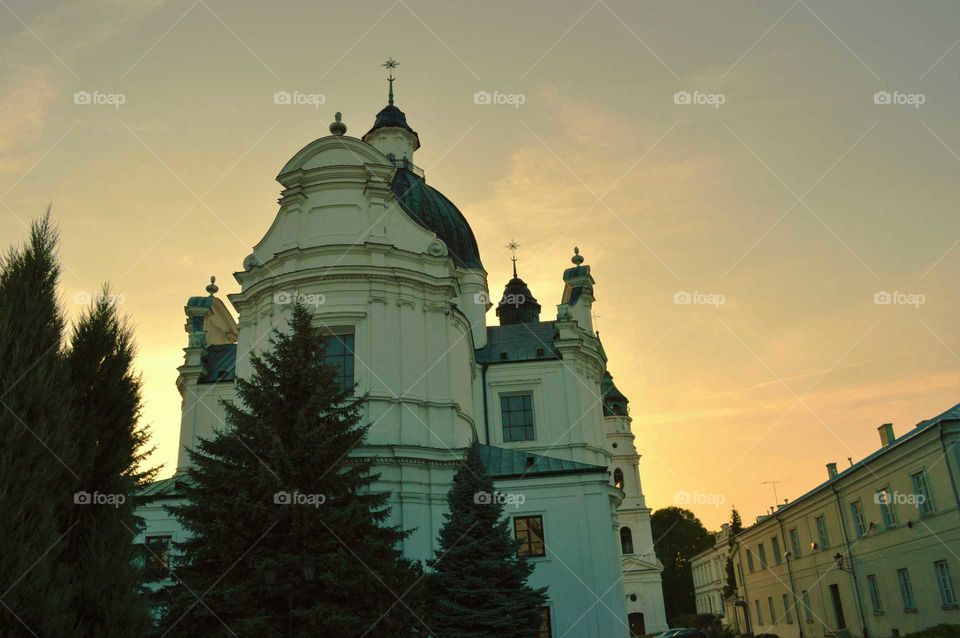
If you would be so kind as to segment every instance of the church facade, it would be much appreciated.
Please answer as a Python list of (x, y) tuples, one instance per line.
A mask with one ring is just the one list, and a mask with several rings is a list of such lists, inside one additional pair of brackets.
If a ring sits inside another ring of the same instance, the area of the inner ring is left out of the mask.
[(291, 158), (276, 177), (282, 186), (278, 214), (235, 276), (242, 290), (229, 296), (237, 321), (212, 281), (207, 295), (189, 298), (186, 306), (188, 342), (177, 382), (183, 401), (177, 474), (146, 489), (150, 502), (139, 510), (147, 525), (139, 539), (160, 562), (159, 581), (171, 541), (182, 541), (183, 529), (162, 507), (177, 501), (189, 460), (186, 450), (226, 424), (221, 400), (235, 401), (234, 379), (251, 374), (249, 354), (267, 347), (271, 330), (285, 327), (294, 300), (307, 304), (331, 338), (327, 356), (340, 372), (342, 382), (368, 394), (365, 417), (373, 426), (356, 455), (372, 459), (380, 476), (377, 488), (391, 492), (392, 523), (414, 530), (402, 547), (407, 558), (432, 559), (457, 461), (474, 438), (480, 441), (482, 458), (496, 482), (497, 494), (476, 497), (502, 500), (522, 550), (535, 565), (530, 584), (550, 587), (541, 636), (623, 637), (666, 629), (659, 564), (654, 551), (626, 397), (614, 385), (601, 341), (593, 328), (594, 279), (578, 250), (563, 273), (564, 291), (553, 318), (542, 317), (542, 308), (515, 270), (502, 295), (491, 295), (477, 243), (465, 217), (450, 200), (430, 185), (413, 160), (421, 140), (393, 101), (392, 78), (390, 100), (363, 138), (348, 136), (338, 113), (328, 135), (310, 142)]

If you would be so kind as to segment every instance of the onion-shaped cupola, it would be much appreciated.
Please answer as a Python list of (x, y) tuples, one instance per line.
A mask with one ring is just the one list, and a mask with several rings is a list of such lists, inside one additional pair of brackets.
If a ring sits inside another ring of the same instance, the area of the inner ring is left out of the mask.
[(603, 408), (604, 416), (624, 416), (628, 415), (628, 400), (616, 386), (610, 373), (605, 371), (601, 385), (601, 390), (603, 397)]
[(362, 137), (362, 141), (372, 145), (397, 164), (404, 165), (413, 161), (413, 154), (420, 146), (418, 134), (408, 125), (405, 114), (394, 103), (393, 83), (395, 79), (393, 71), (399, 64), (391, 57), (383, 66), (388, 69), (389, 74), (387, 79), (389, 84), (388, 103), (377, 115), (373, 127)]
[(541, 307), (524, 281), (517, 276), (515, 250), (520, 246), (513, 240), (508, 246), (514, 253), (512, 258), (513, 266), (513, 278), (506, 284), (503, 296), (498, 305), (496, 311), (501, 326), (525, 323), (539, 323)]

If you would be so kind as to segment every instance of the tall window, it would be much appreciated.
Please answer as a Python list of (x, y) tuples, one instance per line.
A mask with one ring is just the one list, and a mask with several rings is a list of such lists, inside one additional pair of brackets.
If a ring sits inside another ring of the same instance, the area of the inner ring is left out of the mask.
[(816, 525), (821, 549), (827, 549), (830, 545), (828, 531), (824, 515), (816, 517)]
[(765, 548), (763, 543), (758, 543), (758, 552), (759, 560), (761, 568), (767, 568), (767, 560)]
[(793, 624), (793, 620), (792, 611), (791, 607), (789, 603), (788, 595), (784, 593), (782, 596), (782, 602), (785, 616), (787, 624)]
[(957, 598), (948, 564), (946, 560), (939, 560), (934, 563), (942, 605), (945, 607), (952, 607), (958, 604)]
[(172, 543), (172, 537), (168, 535), (160, 536), (149, 536), (145, 538), (144, 545), (144, 577), (147, 582), (153, 582), (167, 579), (169, 576), (169, 569), (170, 554)]
[(798, 530), (794, 527), (789, 530), (789, 534), (791, 545), (791, 550), (793, 558), (797, 558), (801, 556), (801, 548), (799, 538)]
[(755, 571), (755, 567), (753, 555), (751, 549), (747, 548), (746, 553), (749, 573), (753, 573)]
[(352, 388), (355, 382), (354, 377), (354, 334), (332, 334), (327, 337), (324, 359), (325, 363), (336, 369), (335, 380), (341, 389)]
[(768, 597), (768, 604), (770, 615), (771, 623), (776, 624), (777, 619), (773, 596)]
[(914, 495), (920, 515), (925, 516), (932, 514), (934, 509), (925, 472), (921, 471), (911, 475), (911, 479), (913, 487)]
[(782, 561), (782, 555), (780, 546), (779, 537), (771, 537), (771, 541), (774, 560), (776, 564), (780, 564)]
[(802, 604), (803, 604), (805, 617), (807, 623), (814, 623), (814, 616), (811, 605), (809, 593), (807, 590), (803, 590), (801, 594)]
[(518, 554), (530, 557), (538, 557), (545, 556), (545, 546), (544, 539), (543, 520), (542, 516), (536, 516), (516, 517), (513, 519), (515, 538), (522, 542), (518, 550)]
[(552, 628), (550, 616), (550, 608), (546, 606), (540, 608), (540, 612), (541, 616), (540, 625), (534, 638), (552, 638)]
[(903, 606), (905, 610), (916, 610), (913, 591), (909, 573), (907, 568), (902, 568), (897, 570), (898, 578)]
[(616, 467), (613, 474), (614, 484), (618, 489), (623, 489), (624, 483), (624, 476), (622, 470)]
[(532, 401), (532, 393), (512, 394), (500, 396), (503, 431), (503, 438), (504, 442), (527, 441), (534, 440), (534, 427)]
[(876, 492), (875, 498), (880, 508), (885, 529), (891, 529), (897, 526), (897, 518), (893, 498), (887, 485)]
[(624, 554), (634, 554), (634, 549), (632, 535), (632, 530), (628, 527), (625, 526), (620, 528), (620, 536), (622, 552)]
[(758, 598), (755, 602), (755, 608), (757, 619), (758, 625), (763, 625), (763, 618), (761, 606)]
[(873, 613), (883, 613), (883, 608), (877, 576), (872, 574), (867, 576), (867, 581), (871, 602)]
[(861, 501), (858, 499), (850, 504), (851, 515), (856, 533), (858, 538), (866, 535), (866, 528)]

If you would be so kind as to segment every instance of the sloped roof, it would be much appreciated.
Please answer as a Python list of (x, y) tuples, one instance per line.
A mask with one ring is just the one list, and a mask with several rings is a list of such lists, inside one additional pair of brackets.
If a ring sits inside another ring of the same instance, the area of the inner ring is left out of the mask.
[(504, 448), (486, 445), (479, 445), (480, 458), (488, 472), (493, 478), (512, 478), (535, 477), (550, 475), (592, 473), (607, 473), (607, 467), (550, 457), (521, 450)]
[(237, 344), (208, 345), (206, 355), (204, 359), (204, 365), (207, 372), (205, 376), (199, 379), (199, 383), (231, 382), (235, 380), (236, 354)]
[(149, 500), (164, 498), (174, 498), (180, 496), (180, 488), (182, 484), (189, 481), (188, 475), (184, 472), (180, 472), (164, 479), (161, 479), (148, 484), (141, 489), (138, 496), (144, 499)]
[(557, 333), (555, 321), (524, 323), (487, 327), (487, 335), (488, 341), (485, 347), (475, 351), (476, 362), (490, 364), (523, 361), (546, 360), (554, 360), (562, 358), (552, 345)]

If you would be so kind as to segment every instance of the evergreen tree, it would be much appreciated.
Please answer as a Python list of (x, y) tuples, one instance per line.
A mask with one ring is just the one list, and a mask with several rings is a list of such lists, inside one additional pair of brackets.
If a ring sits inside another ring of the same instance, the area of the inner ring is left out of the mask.
[(48, 214), (32, 224), (28, 245), (9, 250), (0, 263), (0, 507), (4, 522), (0, 561), (0, 634), (7, 638), (46, 636), (70, 638), (78, 635), (71, 605), (76, 587), (69, 566), (61, 562), (73, 503), (77, 461), (70, 436), (69, 377), (62, 358), (64, 323), (56, 295), (60, 267), (56, 255), (57, 233)]
[(468, 449), (448, 494), (449, 511), (439, 534), (437, 556), (430, 564), (434, 571), (428, 577), (429, 606), (430, 610), (428, 624), (438, 638), (528, 638), (536, 633), (541, 621), (541, 608), (547, 603), (546, 588), (534, 589), (526, 583), (534, 567), (517, 552), (520, 543), (512, 537), (507, 518), (503, 516), (503, 503), (490, 496), (495, 493), (494, 484), (481, 463), (477, 441)]
[(135, 638), (147, 635), (152, 625), (148, 607), (139, 590), (141, 573), (134, 564), (138, 553), (132, 541), (136, 531), (135, 492), (154, 472), (137, 469), (145, 459), (146, 430), (140, 427), (141, 393), (140, 379), (133, 371), (134, 346), (131, 331), (119, 317), (116, 304), (106, 288), (74, 327), (66, 361), (70, 376), (75, 448), (77, 457), (78, 494), (82, 494), (72, 512), (75, 525), (68, 539), (64, 561), (74, 569), (80, 585), (74, 607), (85, 636), (101, 638)]
[(713, 545), (713, 538), (692, 511), (678, 507), (667, 507), (654, 512), (650, 519), (655, 552), (664, 566), (662, 580), (665, 606), (668, 622), (671, 622), (680, 615), (696, 613), (695, 597), (691, 563), (692, 557)]
[(191, 451), (192, 466), (185, 484), (186, 504), (171, 508), (191, 537), (176, 548), (183, 555), (175, 567), (176, 584), (167, 590), (161, 632), (168, 636), (231, 636), (259, 638), (266, 636), (335, 636), (347, 638), (369, 635), (412, 636), (421, 624), (397, 598), (417, 578), (418, 570), (401, 556), (398, 546), (408, 533), (386, 525), (389, 494), (370, 491), (378, 476), (371, 473), (371, 463), (348, 455), (363, 440), (370, 426), (361, 422), (361, 407), (366, 397), (353, 398), (353, 388), (341, 388), (335, 379), (336, 370), (324, 362), (325, 341), (305, 307), (294, 305), (288, 333), (274, 331), (268, 352), (250, 355), (252, 376), (236, 381), (238, 404), (225, 403), (228, 425)]
[(730, 530), (730, 542), (732, 546), (735, 542), (735, 536), (743, 531), (743, 525), (740, 513), (735, 506), (731, 509)]

